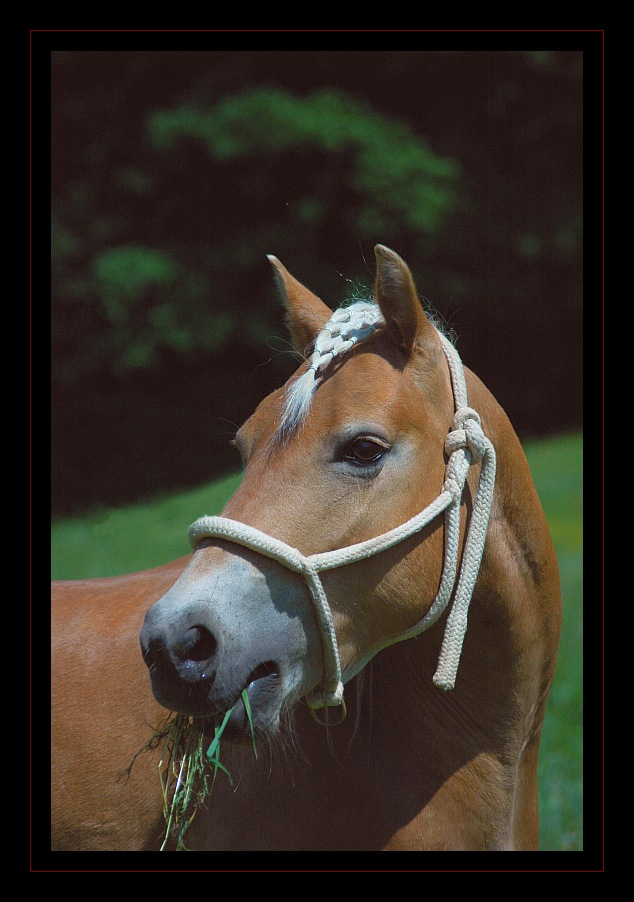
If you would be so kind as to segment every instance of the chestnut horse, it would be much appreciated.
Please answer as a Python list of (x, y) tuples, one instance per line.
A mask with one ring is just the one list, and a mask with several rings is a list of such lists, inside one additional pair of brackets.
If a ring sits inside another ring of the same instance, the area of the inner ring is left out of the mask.
[[(554, 674), (560, 627), (560, 588), (555, 552), (522, 448), (502, 408), (423, 312), (409, 268), (396, 253), (377, 245), (375, 299), (333, 312), (271, 257), (296, 350), (310, 354), (286, 386), (267, 396), (236, 436), (245, 476), (220, 517), (204, 517), (191, 528), (192, 556), (133, 576), (56, 584), (53, 605), (53, 849), (136, 850), (159, 848), (164, 826), (156, 757), (152, 751), (138, 758), (127, 781), (116, 779), (168, 709), (214, 723), (230, 708), (222, 755), (234, 781), (218, 778), (211, 798), (198, 812), (185, 837), (194, 851), (538, 850), (537, 755), (546, 704)], [(254, 729), (258, 756), (250, 746)]]

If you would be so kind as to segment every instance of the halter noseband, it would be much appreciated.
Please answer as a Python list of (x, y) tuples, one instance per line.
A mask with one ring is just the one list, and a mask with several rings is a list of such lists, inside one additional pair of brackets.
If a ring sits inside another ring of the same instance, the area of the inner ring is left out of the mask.
[[(452, 344), (438, 332), (450, 370), (455, 409), (452, 427), (445, 440), (445, 451), (449, 455), (443, 487), (437, 498), (421, 512), (399, 526), (372, 539), (331, 551), (305, 556), (297, 549), (251, 526), (224, 517), (203, 516), (190, 526), (189, 539), (193, 549), (205, 538), (218, 538), (234, 542), (277, 561), (302, 577), (306, 583), (313, 603), (323, 643), (324, 675), (321, 685), (310, 692), (306, 699), (311, 709), (343, 705), (344, 684), (360, 671), (377, 652), (389, 645), (417, 635), (432, 626), (445, 610), (451, 597), (456, 579), (460, 532), (460, 505), (469, 468), (472, 463), (482, 462), (479, 481), (467, 535), (453, 604), (447, 621), (437, 669), (432, 682), (441, 689), (448, 690), (454, 688), (467, 622), (468, 608), (478, 574), (484, 547), (495, 482), (496, 458), (493, 444), (483, 433), (478, 413), (467, 405), (467, 390), (461, 359)], [(446, 524), (444, 566), (438, 593), (424, 619), (404, 633), (375, 648), (342, 675), (333, 618), (319, 573), (362, 560), (388, 549), (421, 530), (444, 511)]]

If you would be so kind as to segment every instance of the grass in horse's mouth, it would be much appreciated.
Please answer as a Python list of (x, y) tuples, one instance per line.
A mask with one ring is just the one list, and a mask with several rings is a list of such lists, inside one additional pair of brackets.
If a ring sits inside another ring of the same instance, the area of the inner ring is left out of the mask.
[[(137, 755), (146, 751), (163, 748), (158, 767), (163, 799), (163, 812), (166, 825), (164, 838), (160, 850), (164, 852), (170, 840), (174, 842), (176, 851), (187, 851), (185, 835), (198, 809), (211, 795), (218, 772), (222, 771), (232, 784), (231, 774), (220, 760), (220, 740), (236, 704), (234, 704), (225, 713), (220, 723), (214, 726), (214, 737), (209, 744), (208, 723), (204, 719), (171, 713), (156, 728), (151, 738), (137, 753), (124, 773), (129, 775)], [(251, 709), (246, 687), (240, 695), (249, 723), (254, 754), (257, 756)]]

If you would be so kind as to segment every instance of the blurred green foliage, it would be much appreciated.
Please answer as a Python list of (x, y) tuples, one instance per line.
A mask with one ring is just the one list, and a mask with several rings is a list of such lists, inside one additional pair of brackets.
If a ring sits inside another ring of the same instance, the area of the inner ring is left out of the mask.
[(234, 464), (227, 439), (263, 396), (290, 376), (293, 364), (279, 302), (265, 255), (271, 252), (332, 307), (374, 278), (373, 244), (386, 243), (403, 255), (413, 270), (420, 292), (459, 335), (462, 358), (491, 387), (521, 433), (577, 428), (581, 420), (581, 224), (582, 96), (581, 51), (468, 52), (354, 51), (107, 51), (54, 51), (52, 58), (52, 193), (53, 510), (58, 513), (146, 496), (159, 489), (196, 484)]
[[(312, 232), (339, 214), (346, 201), (353, 231), (370, 242), (376, 234), (389, 241), (406, 225), (424, 234), (436, 234), (455, 209), (460, 168), (456, 161), (438, 156), (406, 125), (391, 120), (339, 90), (326, 89), (302, 98), (281, 90), (257, 89), (223, 99), (211, 108), (189, 106), (150, 112), (146, 118), (149, 146), (175, 158), (180, 144), (202, 141), (210, 159), (219, 165), (218, 178), (230, 178), (237, 173), (227, 167), (240, 161), (249, 166), (236, 181), (235, 197), (247, 204), (274, 203), (272, 195), (280, 189), (279, 179), (254, 178), (250, 167), (271, 165), (277, 155), (304, 154), (318, 155), (317, 182), (289, 195), (294, 229), (301, 226)], [(86, 347), (84, 331), (76, 333), (77, 347), (63, 349), (68, 381), (90, 369), (93, 346), (102, 348), (94, 362), (118, 372), (154, 365), (161, 347), (181, 352), (196, 348), (214, 351), (241, 328), (233, 297), (217, 298), (214, 288), (220, 270), (254, 265), (248, 243), (269, 235), (270, 223), (264, 216), (255, 221), (245, 242), (237, 242), (225, 263), (211, 246), (198, 262), (173, 240), (169, 251), (136, 244), (98, 248), (85, 261), (86, 272), (77, 275), (80, 239), (54, 218), (52, 247), (53, 271), (58, 277), (56, 298), (65, 291), (87, 303), (92, 295), (99, 320), (92, 324), (91, 345)], [(123, 190), (143, 197), (153, 193), (152, 178), (127, 166), (120, 172), (119, 183)], [(257, 343), (274, 321), (271, 316), (263, 328), (244, 332), (248, 342)], [(118, 230), (103, 223), (104, 238)], [(61, 326), (68, 338), (67, 323), (54, 322), (55, 331)], [(208, 200), (213, 206), (216, 193), (210, 190)], [(275, 243), (288, 243), (285, 234)], [(220, 276), (229, 281), (231, 271)]]
[[(350, 163), (341, 182), (341, 191), (355, 193), (362, 205), (358, 212), (357, 227), (361, 236), (370, 238), (379, 233), (393, 235), (406, 225), (425, 233), (436, 233), (457, 206), (456, 181), (461, 169), (457, 162), (437, 155), (407, 126), (376, 113), (368, 104), (359, 102), (340, 90), (325, 89), (300, 98), (279, 90), (257, 89), (223, 100), (210, 110), (182, 107), (177, 110), (154, 113), (149, 120), (149, 135), (156, 148), (173, 149), (179, 139), (198, 138), (204, 142), (212, 158), (219, 161), (258, 157), (301, 149), (318, 151), (329, 157), (329, 167), (338, 167), (338, 156), (347, 155)], [(300, 217), (313, 227), (327, 213), (317, 195), (297, 199)]]

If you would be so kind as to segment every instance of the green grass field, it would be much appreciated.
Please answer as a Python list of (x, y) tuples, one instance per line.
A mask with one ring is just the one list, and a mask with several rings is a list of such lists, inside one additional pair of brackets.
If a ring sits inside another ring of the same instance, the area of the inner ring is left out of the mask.
[(579, 851), (583, 849), (583, 636), (583, 449), (581, 435), (572, 435), (526, 444), (525, 449), (556, 547), (561, 576), (563, 611), (562, 635), (556, 676), (547, 711), (542, 738), (539, 773), (540, 789), (541, 847), (547, 851)]
[[(563, 593), (563, 632), (556, 679), (550, 699), (542, 739), (540, 767), (541, 848), (546, 851), (579, 851), (583, 849), (582, 794), (583, 749), (582, 744), (582, 603), (583, 581), (582, 558), (582, 439), (579, 434), (525, 443), (525, 450), (549, 523), (559, 559)], [(104, 510), (84, 518), (54, 522), (52, 529), (52, 579), (64, 579), (118, 575), (155, 566), (188, 553), (187, 528), (200, 515), (218, 513), (241, 479), (235, 474), (198, 489), (146, 503), (115, 510)]]

